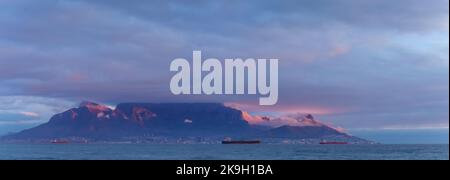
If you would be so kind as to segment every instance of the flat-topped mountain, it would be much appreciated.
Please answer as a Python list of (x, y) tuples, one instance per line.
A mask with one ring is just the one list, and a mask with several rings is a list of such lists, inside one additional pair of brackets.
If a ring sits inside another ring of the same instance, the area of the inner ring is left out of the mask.
[(241, 111), (229, 108), (217, 103), (172, 103), (162, 104), (140, 103), (129, 103), (119, 104), (116, 109), (112, 109), (106, 106), (90, 102), (82, 102), (80, 106), (55, 115), (46, 123), (10, 136), (16, 138), (48, 138), (71, 137), (115, 138), (125, 136), (155, 135), (176, 136), (224, 135), (233, 134), (247, 130), (250, 128), (249, 124), (241, 118)]
[(113, 140), (119, 140), (125, 137), (155, 137), (153, 136), (176, 138), (190, 137), (213, 138), (233, 137), (244, 138), (276, 138), (299, 139), (310, 138), (321, 139), (332, 137), (353, 138), (353, 137), (321, 123), (315, 120), (311, 115), (305, 116), (305, 119), (300, 122), (298, 126), (283, 126), (275, 128), (262, 128), (251, 125), (246, 121), (247, 113), (218, 103), (126, 103), (119, 104), (114, 110), (107, 106), (89, 102), (83, 102), (77, 107), (55, 115), (46, 123), (14, 134), (2, 137), (3, 139), (22, 140), (45, 139), (71, 138), (75, 137), (92, 139)]

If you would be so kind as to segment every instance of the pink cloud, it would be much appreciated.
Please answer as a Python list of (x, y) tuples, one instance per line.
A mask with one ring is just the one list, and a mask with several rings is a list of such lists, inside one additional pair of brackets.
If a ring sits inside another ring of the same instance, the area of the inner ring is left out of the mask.
[(345, 133), (346, 131), (343, 127), (335, 126), (329, 123), (322, 122), (319, 120), (315, 119), (312, 115), (308, 114), (295, 113), (293, 114), (287, 114), (276, 117), (275, 117), (252, 115), (247, 112), (243, 111), (242, 116), (242, 118), (248, 122), (249, 124), (256, 125), (261, 125), (273, 127), (277, 127), (287, 125), (292, 126), (315, 127), (328, 127), (340, 132)]
[(86, 76), (80, 73), (74, 73), (68, 76), (68, 80), (72, 81), (73, 82), (78, 82), (82, 81), (86, 79)]
[(345, 45), (338, 45), (334, 47), (329, 51), (329, 56), (332, 57), (336, 57), (342, 55), (344, 55), (350, 52), (351, 50), (351, 48), (349, 46)]
[(225, 103), (226, 106), (237, 109), (250, 112), (270, 112), (276, 114), (289, 114), (300, 113), (305, 114), (326, 115), (339, 114), (353, 111), (352, 109), (340, 108), (320, 106), (302, 105), (286, 105), (264, 106), (260, 106), (256, 104), (246, 103), (239, 103), (231, 102), (229, 103)]
[(34, 118), (38, 118), (41, 116), (39, 114), (34, 112), (23, 111), (21, 112), (20, 113), (20, 114), (25, 116)]

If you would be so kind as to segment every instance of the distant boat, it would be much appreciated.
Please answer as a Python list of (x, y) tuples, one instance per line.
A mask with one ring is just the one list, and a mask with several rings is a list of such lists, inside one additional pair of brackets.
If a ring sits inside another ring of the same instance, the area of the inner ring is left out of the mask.
[(229, 140), (225, 140), (221, 142), (223, 143), (221, 144), (259, 144), (262, 142), (259, 140), (241, 140), (237, 141)]
[(54, 144), (67, 144), (70, 142), (66, 140), (60, 140), (54, 139), (56, 140), (52, 140), (51, 143)]
[(343, 145), (348, 144), (348, 142), (344, 142), (332, 141), (323, 141), (318, 144), (325, 145)]

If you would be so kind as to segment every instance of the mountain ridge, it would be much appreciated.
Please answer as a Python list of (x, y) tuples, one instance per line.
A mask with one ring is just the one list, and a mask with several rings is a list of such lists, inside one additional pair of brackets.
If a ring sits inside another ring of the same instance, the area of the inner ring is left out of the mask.
[[(244, 111), (228, 107), (220, 103), (120, 103), (114, 108), (91, 102), (81, 102), (79, 106), (57, 114), (50, 118), (48, 122), (33, 128), (27, 129), (17, 133), (4, 136), (0, 139), (7, 140), (23, 140), (50, 139), (71, 138), (75, 137), (99, 140), (119, 140), (125, 137), (137, 137), (141, 138), (148, 137), (184, 138), (189, 137), (214, 138), (234, 137), (243, 139), (251, 138), (314, 139), (325, 139), (329, 137), (338, 137), (345, 139), (352, 140), (356, 139), (351, 136), (334, 128), (316, 121), (312, 115), (306, 115), (304, 119), (300, 121), (304, 126), (284, 126), (273, 128), (264, 128), (251, 125), (246, 119), (249, 115)], [(271, 120), (268, 117), (264, 120)]]

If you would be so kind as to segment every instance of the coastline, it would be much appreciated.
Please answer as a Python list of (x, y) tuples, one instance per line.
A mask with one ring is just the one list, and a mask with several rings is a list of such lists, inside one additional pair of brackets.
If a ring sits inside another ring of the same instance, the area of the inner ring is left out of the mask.
[(210, 144), (107, 144), (99, 143), (97, 144), (0, 144), (0, 159), (5, 160), (11, 159), (36, 160), (79, 160), (83, 159), (96, 160), (206, 160), (433, 160), (449, 160), (449, 145), (388, 145), (384, 144), (362, 145), (306, 145), (280, 144), (234, 145)]

